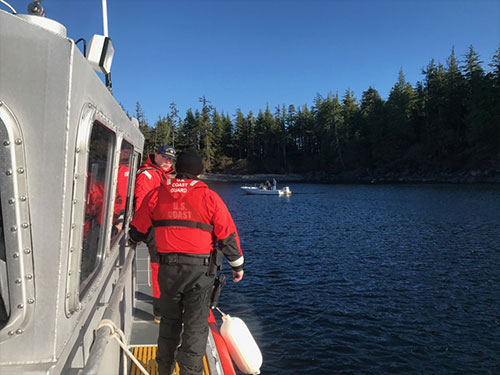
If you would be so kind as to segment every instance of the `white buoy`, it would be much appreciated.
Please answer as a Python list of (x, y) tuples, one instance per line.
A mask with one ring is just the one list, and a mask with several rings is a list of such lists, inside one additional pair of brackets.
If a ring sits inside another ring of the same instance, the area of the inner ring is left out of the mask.
[(260, 374), (260, 370), (263, 360), (261, 352), (246, 324), (239, 318), (224, 314), (219, 308), (218, 310), (222, 315), (222, 320), (223, 322), (220, 329), (221, 334), (225, 342), (231, 357), (237, 366), (239, 370), (245, 374)]

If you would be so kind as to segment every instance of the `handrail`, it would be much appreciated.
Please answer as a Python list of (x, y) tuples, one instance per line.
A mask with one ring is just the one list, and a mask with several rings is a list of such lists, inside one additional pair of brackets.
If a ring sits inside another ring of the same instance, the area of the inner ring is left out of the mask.
[[(97, 375), (104, 355), (105, 349), (113, 332), (109, 326), (105, 325), (98, 328), (95, 332), (95, 339), (89, 354), (87, 362), (80, 375)], [(107, 319), (113, 321), (119, 306), (127, 279), (128, 274), (131, 273), (132, 262), (135, 255), (135, 247), (131, 247), (124, 264), (121, 274), (109, 300), (108, 305), (104, 313), (102, 320)]]

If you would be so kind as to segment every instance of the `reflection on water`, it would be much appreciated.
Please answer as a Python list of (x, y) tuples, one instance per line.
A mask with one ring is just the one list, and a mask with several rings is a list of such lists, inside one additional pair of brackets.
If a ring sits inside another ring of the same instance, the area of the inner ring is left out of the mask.
[(237, 184), (211, 184), (227, 204), (236, 222), (247, 262), (245, 276), (241, 283), (226, 286), (221, 299), (221, 310), (246, 320), (262, 351), (264, 359), (262, 373), (282, 375), (299, 374), (496, 374), (500, 365), (500, 203), (500, 185), (394, 185), (374, 186), (289, 184), (294, 195), (288, 197), (244, 195)]

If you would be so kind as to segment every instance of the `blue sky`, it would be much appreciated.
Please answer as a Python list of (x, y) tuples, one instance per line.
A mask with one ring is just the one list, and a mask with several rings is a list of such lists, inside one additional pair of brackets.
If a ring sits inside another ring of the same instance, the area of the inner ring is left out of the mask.
[[(283, 105), (311, 106), (316, 93), (326, 96), (329, 92), (343, 96), (349, 88), (359, 101), (364, 90), (372, 86), (386, 99), (402, 68), (407, 81), (413, 85), (423, 79), (421, 71), (433, 58), (444, 64), (454, 45), (457, 58), (461, 60), (471, 44), (480, 56), (485, 68), (500, 45), (500, 0), (195, 0), (108, 0), (109, 34), (116, 48), (112, 71), (113, 90), (116, 98), (131, 114), (135, 114), (135, 102), (140, 103), (150, 124), (169, 112), (169, 103), (175, 102), (183, 118), (188, 108), (201, 108), (198, 98), (205, 96), (218, 111), (228, 113), (233, 117), (239, 107), (244, 114)], [(90, 39), (93, 34), (103, 34), (101, 0), (43, 0), (46, 16), (67, 26), (69, 37)], [(7, 0), (19, 13), (24, 13), (29, 0)]]

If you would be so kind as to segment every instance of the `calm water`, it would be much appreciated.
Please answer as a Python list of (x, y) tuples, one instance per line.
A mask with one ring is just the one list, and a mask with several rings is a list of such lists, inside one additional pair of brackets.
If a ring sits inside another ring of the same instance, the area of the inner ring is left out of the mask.
[(370, 186), (292, 184), (292, 197), (245, 196), (237, 184), (210, 184), (226, 202), (236, 222), (247, 262), (245, 277), (239, 284), (228, 283), (222, 295), (220, 307), (225, 312), (243, 319), (251, 330), (263, 354), (264, 362), (261, 371), (262, 375), (381, 374), (500, 374), (500, 185), (426, 185)]

